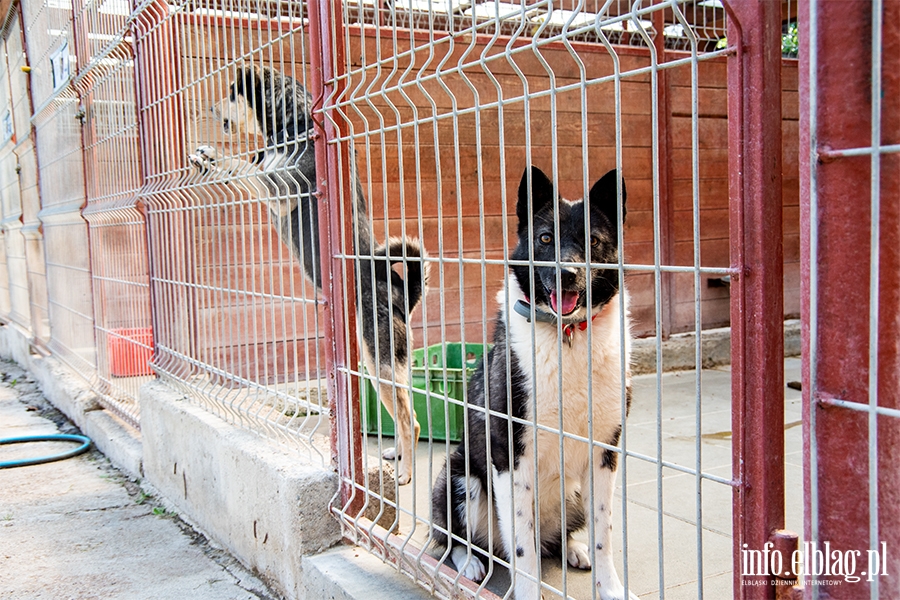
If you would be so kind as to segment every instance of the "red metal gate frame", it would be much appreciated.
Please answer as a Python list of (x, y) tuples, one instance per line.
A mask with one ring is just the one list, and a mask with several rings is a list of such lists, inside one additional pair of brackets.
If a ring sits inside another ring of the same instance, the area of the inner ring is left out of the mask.
[[(801, 263), (804, 306), (802, 314), (804, 359), (803, 374), (805, 539), (821, 548), (826, 542), (842, 552), (859, 551), (864, 558), (868, 549), (885, 544), (892, 567), (870, 582), (866, 577), (851, 586), (807, 586), (805, 598), (897, 598), (900, 590), (896, 553), (900, 543), (900, 512), (897, 461), (900, 454), (900, 429), (897, 415), (900, 404), (900, 355), (896, 344), (900, 331), (897, 307), (900, 284), (900, 258), (896, 237), (900, 227), (900, 154), (877, 146), (896, 143), (900, 134), (900, 73), (896, 68), (900, 36), (895, 28), (900, 12), (897, 2), (874, 3), (869, 0), (830, 2), (807, 0), (800, 2), (800, 137)], [(870, 201), (880, 193), (872, 184), (880, 186), (881, 212), (873, 222)], [(881, 35), (876, 35), (873, 9), (883, 9)], [(879, 141), (871, 126), (875, 114), (880, 116)], [(870, 278), (874, 257), (877, 280), (873, 288)], [(876, 52), (887, 62), (878, 68)], [(877, 344), (872, 361), (870, 344)], [(881, 95), (873, 84), (879, 78)], [(874, 323), (876, 336), (869, 335)]]
[(341, 210), (342, 200), (355, 194), (349, 172), (349, 148), (347, 143), (335, 143), (330, 140), (347, 138), (347, 122), (325, 106), (327, 99), (343, 94), (345, 82), (338, 71), (345, 65), (343, 47), (343, 21), (341, 17), (341, 3), (324, 0), (311, 0), (308, 4), (310, 27), (310, 63), (312, 95), (314, 99), (316, 154), (317, 192), (319, 212), (321, 243), (330, 251), (320, 253), (326, 336), (325, 352), (328, 375), (327, 384), (330, 403), (332, 458), (342, 479), (349, 477), (355, 484), (350, 489), (341, 482), (339, 501), (347, 512), (357, 515), (364, 505), (364, 495), (355, 493), (364, 486), (360, 411), (350, 399), (358, 398), (358, 381), (350, 375), (351, 368), (359, 359), (356, 337), (345, 333), (356, 330), (355, 295), (350, 290), (355, 290), (355, 275), (337, 255), (354, 246), (352, 238), (352, 214)]
[(762, 551), (784, 525), (784, 394), (782, 186), (781, 41), (781, 3), (767, 0), (728, 1), (728, 43), (736, 49), (728, 64), (730, 204), (732, 264), (737, 273), (731, 287), (732, 418), (733, 494), (733, 581), (735, 598), (774, 598), (776, 591), (771, 578), (742, 577), (742, 549)]

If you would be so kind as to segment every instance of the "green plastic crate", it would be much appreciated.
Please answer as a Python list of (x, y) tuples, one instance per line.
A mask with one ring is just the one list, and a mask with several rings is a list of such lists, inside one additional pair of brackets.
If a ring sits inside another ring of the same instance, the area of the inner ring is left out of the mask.
[[(412, 357), (412, 370), (413, 404), (421, 430), (420, 437), (426, 438), (429, 434), (428, 414), (431, 414), (431, 438), (437, 440), (461, 441), (465, 412), (462, 403), (464, 391), (470, 377), (479, 364), (486, 347), (482, 344), (445, 343), (414, 350)], [(378, 410), (381, 414), (381, 435), (395, 436), (395, 423), (379, 400), (371, 381), (366, 380), (360, 387), (362, 429), (369, 433), (378, 433)], [(447, 402), (447, 397), (458, 402)], [(430, 397), (425, 391), (431, 391)]]

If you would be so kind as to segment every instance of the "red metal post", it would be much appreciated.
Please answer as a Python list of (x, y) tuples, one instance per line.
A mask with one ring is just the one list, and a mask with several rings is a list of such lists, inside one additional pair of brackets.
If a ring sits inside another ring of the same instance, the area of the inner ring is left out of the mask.
[(327, 143), (347, 134), (346, 120), (324, 104), (334, 97), (339, 97), (346, 82), (339, 78), (345, 65), (341, 3), (327, 0), (309, 1), (311, 85), (315, 101), (317, 190), (319, 205), (320, 241), (326, 336), (325, 352), (332, 433), (332, 458), (341, 479), (341, 509), (352, 518), (362, 509), (365, 497), (353, 486), (365, 484), (362, 462), (362, 446), (358, 381), (347, 372), (357, 369), (359, 362), (355, 334), (356, 326), (354, 262), (336, 258), (337, 254), (350, 253), (355, 244), (344, 236), (352, 237), (352, 199), (355, 192), (351, 183), (348, 143)]
[[(834, 400), (867, 405), (869, 401), (870, 300), (872, 155), (840, 156), (841, 150), (872, 148), (873, 4), (870, 0), (812, 3), (808, 0), (800, 2), (800, 131), (802, 315), (804, 358), (803, 370), (805, 539), (822, 550), (825, 543), (842, 553), (860, 551), (856, 575), (869, 568), (867, 551), (870, 547), (870, 450), (875, 441), (870, 435), (868, 413), (832, 405)], [(881, 211), (877, 218), (880, 229), (879, 267), (878, 372), (878, 405), (883, 408), (900, 409), (900, 243), (900, 153), (894, 152), (880, 156)], [(900, 417), (884, 415), (878, 417), (876, 435), (878, 535), (874, 545), (886, 544), (888, 566), (877, 577), (880, 598), (900, 598)], [(883, 1), (881, 59), (881, 145), (900, 144), (900, 2)], [(839, 580), (841, 584), (806, 588), (807, 598), (870, 598), (870, 576), (849, 584), (843, 577), (818, 576), (818, 580)], [(810, 70), (811, 27), (816, 35), (815, 74)]]
[(783, 315), (781, 50), (781, 3), (768, 0), (743, 0), (729, 3), (728, 41), (737, 50), (728, 61), (729, 113), (730, 231), (732, 264), (738, 271), (731, 288), (733, 476), (737, 482), (733, 495), (734, 593), (735, 598), (775, 598), (772, 577), (745, 577), (742, 572), (744, 551), (764, 551), (774, 532), (784, 526)]

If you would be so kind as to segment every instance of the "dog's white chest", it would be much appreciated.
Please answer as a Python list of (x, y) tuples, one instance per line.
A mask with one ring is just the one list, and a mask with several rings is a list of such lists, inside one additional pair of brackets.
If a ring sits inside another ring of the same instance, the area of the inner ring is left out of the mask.
[[(563, 443), (564, 456), (560, 456), (560, 427), (564, 433), (608, 443), (621, 425), (624, 388), (623, 372), (628, 373), (630, 335), (627, 308), (623, 319), (619, 296), (611, 300), (591, 322), (590, 332), (576, 328), (569, 340), (554, 324), (534, 323), (532, 338), (532, 324), (518, 314), (512, 313), (509, 320), (509, 343), (532, 395), (526, 403), (529, 421), (535, 417), (538, 423), (552, 430), (538, 430), (538, 471), (557, 478), (564, 469), (566, 478), (580, 479), (581, 472), (587, 467), (589, 444), (566, 437)], [(518, 286), (511, 282), (510, 306), (518, 299)], [(529, 447), (533, 438), (530, 432), (526, 434)], [(536, 407), (537, 415), (530, 414)]]
[[(556, 324), (540, 323), (532, 324), (518, 314), (511, 314), (509, 321), (509, 343), (529, 384), (529, 388), (536, 400), (538, 422), (550, 426), (558, 426), (561, 412), (566, 432), (586, 434), (589, 415), (601, 421), (600, 425), (612, 418), (618, 426), (623, 390), (623, 372), (629, 373), (630, 336), (626, 297), (626, 315), (622, 319), (619, 296), (611, 300), (591, 322), (590, 332), (576, 328), (570, 338), (558, 331)], [(511, 292), (510, 305), (517, 300)]]

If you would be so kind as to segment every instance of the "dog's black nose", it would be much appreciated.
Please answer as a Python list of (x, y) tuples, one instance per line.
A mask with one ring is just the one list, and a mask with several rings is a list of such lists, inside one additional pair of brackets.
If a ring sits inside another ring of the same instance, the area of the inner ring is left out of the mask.
[(577, 275), (574, 269), (568, 268), (560, 268), (560, 282), (563, 289), (569, 288), (575, 284), (577, 279)]

